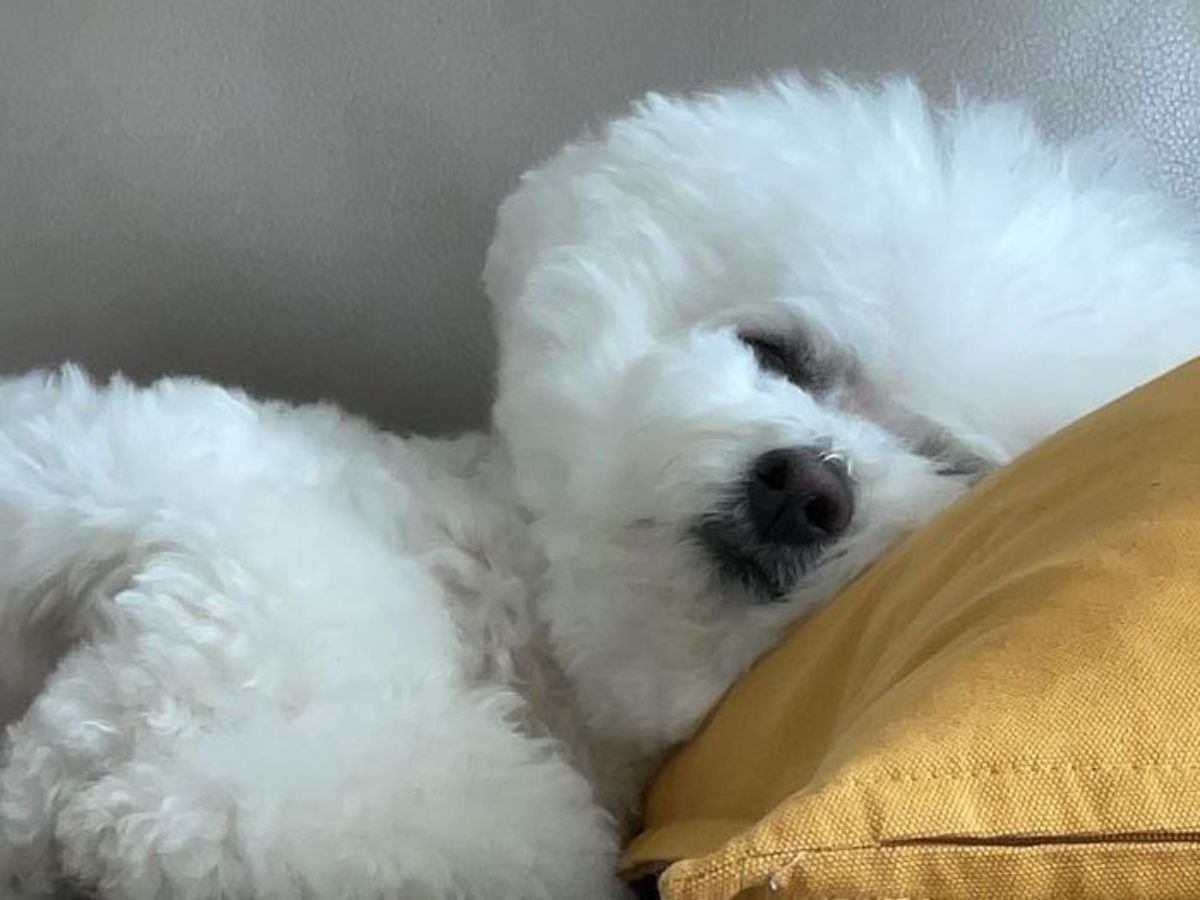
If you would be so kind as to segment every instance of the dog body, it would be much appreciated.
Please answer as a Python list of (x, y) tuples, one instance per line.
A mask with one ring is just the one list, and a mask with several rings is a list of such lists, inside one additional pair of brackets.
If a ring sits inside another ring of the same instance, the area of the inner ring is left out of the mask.
[(1114, 144), (1095, 140), (1054, 148), (1017, 108), (964, 104), (939, 115), (907, 81), (866, 88), (789, 80), (699, 99), (649, 99), (597, 139), (578, 142), (529, 176), (504, 206), (484, 277), (495, 304), (502, 353), (494, 433), (443, 441), (392, 438), (329, 407), (290, 408), (191, 380), (97, 386), (73, 369), (0, 385), (0, 714), (10, 723), (0, 784), (0, 886), (21, 900), (50, 896), (64, 878), (114, 898), (616, 897), (613, 857), (649, 770), (783, 630), (984, 474), (1063, 424), (1189, 357), (1200, 348), (1200, 255), (1182, 213), (1130, 176)]
[(571, 753), (573, 706), (529, 604), (545, 566), (485, 438), (473, 435), (449, 442), (399, 441), (331, 409), (266, 404), (201, 382), (170, 380), (144, 390), (120, 381), (98, 388), (75, 370), (7, 382), (0, 391), (3, 435), (2, 663), (8, 716), (14, 719), (45, 673), (37, 665), (71, 646), (9, 733), (0, 800), (0, 868), (10, 897), (48, 897), (61, 877), (121, 898), (523, 896), (609, 896), (614, 835)]

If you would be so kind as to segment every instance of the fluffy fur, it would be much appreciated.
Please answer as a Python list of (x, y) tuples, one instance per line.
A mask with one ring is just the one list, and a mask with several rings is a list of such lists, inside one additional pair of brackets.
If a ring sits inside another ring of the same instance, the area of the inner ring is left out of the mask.
[[(650, 768), (784, 629), (980, 476), (1063, 424), (1186, 358), (1200, 349), (1200, 254), (1184, 217), (1132, 177), (1107, 141), (1052, 147), (1017, 107), (965, 103), (934, 113), (910, 82), (863, 87), (785, 79), (758, 88), (690, 99), (649, 98), (597, 138), (580, 141), (528, 176), (503, 207), (484, 276), (496, 309), (502, 357), (494, 433), (443, 441), (392, 438), (329, 407), (292, 408), (192, 380), (96, 385), (74, 368), (0, 383), (0, 716), (8, 723), (0, 783), (0, 894), (30, 900), (75, 883), (109, 900), (232, 898), (601, 898), (619, 895), (613, 856)], [(762, 452), (791, 446), (836, 453), (850, 465), (857, 511), (845, 536), (806, 551), (761, 547), (744, 520), (747, 471)], [(784, 364), (768, 365), (752, 342), (768, 341)]]

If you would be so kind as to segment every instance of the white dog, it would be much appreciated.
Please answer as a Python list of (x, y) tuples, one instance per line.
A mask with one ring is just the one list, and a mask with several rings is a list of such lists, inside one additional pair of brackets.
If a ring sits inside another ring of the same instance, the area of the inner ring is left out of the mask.
[(619, 895), (613, 858), (650, 769), (785, 628), (979, 477), (1056, 428), (1200, 351), (1200, 252), (1181, 214), (1130, 176), (1105, 141), (1051, 147), (1017, 108), (962, 104), (934, 113), (907, 81), (866, 88), (791, 80), (692, 100), (651, 97), (597, 139), (574, 144), (529, 177), (503, 207), (485, 278), (497, 310), (502, 356), (494, 433), (448, 441), (398, 440), (328, 407), (290, 408), (192, 380), (95, 385), (74, 368), (0, 384), (0, 717), (8, 723), (0, 793), (0, 894), (26, 900), (71, 884), (110, 898), (599, 898)]

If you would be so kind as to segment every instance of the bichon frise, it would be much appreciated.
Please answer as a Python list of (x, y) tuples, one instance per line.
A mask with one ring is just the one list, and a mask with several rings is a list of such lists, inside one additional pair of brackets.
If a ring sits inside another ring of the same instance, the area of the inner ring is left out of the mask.
[(0, 888), (5, 898), (42, 898), (69, 884), (111, 900), (230, 898), (604, 898), (619, 895), (613, 858), (649, 771), (785, 628), (984, 474), (1060, 426), (1200, 350), (1200, 254), (1184, 215), (1132, 177), (1110, 141), (1051, 146), (1018, 108), (965, 102), (934, 112), (909, 81), (862, 87), (790, 79), (691, 100), (651, 97), (597, 138), (575, 143), (528, 177), (504, 205), (484, 276), (496, 309), (502, 355), (494, 432), (444, 441), (393, 438), (328, 406), (294, 408), (192, 380), (96, 385), (74, 368), (0, 383), (0, 715), (8, 723), (0, 793)]

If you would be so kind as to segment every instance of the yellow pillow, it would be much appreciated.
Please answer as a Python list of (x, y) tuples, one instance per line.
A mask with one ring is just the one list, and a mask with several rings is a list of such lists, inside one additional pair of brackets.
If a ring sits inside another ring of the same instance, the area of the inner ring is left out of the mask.
[(993, 477), (891, 553), (802, 626), (733, 687), (698, 735), (667, 765), (648, 794), (644, 831), (626, 852), (630, 875), (667, 867), (658, 885), (669, 900), (745, 897), (1067, 898), (1200, 897), (1200, 367), (1197, 360), (1073, 425)]

